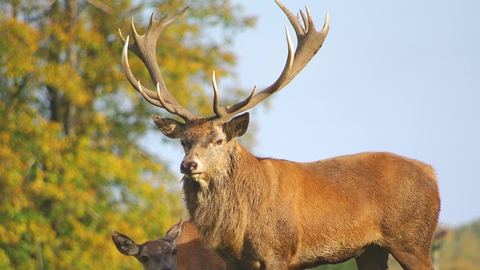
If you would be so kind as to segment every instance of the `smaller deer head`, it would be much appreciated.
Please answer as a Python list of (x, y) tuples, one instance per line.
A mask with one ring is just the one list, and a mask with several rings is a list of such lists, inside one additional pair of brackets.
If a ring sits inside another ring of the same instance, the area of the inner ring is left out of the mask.
[(176, 241), (181, 232), (183, 220), (174, 225), (166, 234), (164, 238), (160, 238), (156, 240), (146, 242), (139, 245), (127, 236), (115, 231), (112, 232), (112, 239), (119, 251), (123, 254), (129, 256), (134, 256), (137, 260), (141, 262), (145, 270), (177, 270), (177, 260), (176, 256), (177, 252), (176, 245)]

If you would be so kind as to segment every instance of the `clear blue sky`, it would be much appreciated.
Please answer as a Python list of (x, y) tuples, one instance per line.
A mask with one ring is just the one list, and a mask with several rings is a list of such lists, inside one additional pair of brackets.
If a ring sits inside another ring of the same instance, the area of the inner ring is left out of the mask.
[[(441, 225), (459, 225), (480, 218), (480, 1), (350, 1), (282, 0), (295, 14), (308, 5), (318, 29), (322, 28), (325, 12), (329, 11), (331, 29), (322, 49), (302, 72), (284, 89), (270, 98), (270, 110), (253, 110), (250, 115), (258, 125), (257, 145), (253, 151), (256, 156), (281, 158), (296, 161), (310, 161), (366, 151), (386, 151), (417, 159), (434, 166), (438, 176), (442, 198)], [(240, 86), (250, 90), (254, 85), (261, 88), (274, 82), (284, 66), (287, 51), (284, 27), (290, 23), (274, 1), (233, 0), (244, 5), (248, 14), (258, 15), (257, 28), (236, 36), (234, 49), (239, 58), (238, 74)], [(168, 155), (176, 172), (183, 155), (181, 146), (162, 146), (154, 151)], [(153, 136), (163, 136), (158, 132)]]
[[(258, 146), (253, 150), (256, 155), (300, 161), (309, 161), (365, 151), (389, 151), (426, 162), (436, 169), (440, 185), (442, 201), (441, 222), (447, 225), (456, 225), (480, 218), (480, 1), (352, 1), (282, 0), (284, 4), (295, 14), (306, 5), (310, 9), (318, 30), (322, 27), (325, 13), (329, 11), (331, 29), (322, 49), (293, 82), (270, 99), (271, 107), (268, 111), (253, 110), (252, 116), (259, 125)], [(284, 28), (289, 22), (274, 1), (237, 1), (247, 8), (247, 14), (257, 14), (259, 19), (256, 29), (239, 35), (236, 40), (235, 50), (240, 60), (238, 73), (242, 87), (267, 86), (277, 78), (285, 64), (286, 48)]]

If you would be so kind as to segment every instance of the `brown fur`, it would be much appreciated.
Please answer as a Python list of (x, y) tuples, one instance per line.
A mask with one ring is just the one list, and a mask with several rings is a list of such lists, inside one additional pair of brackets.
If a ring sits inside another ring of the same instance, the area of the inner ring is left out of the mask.
[[(430, 243), (437, 223), (440, 206), (438, 186), (435, 174), (431, 167), (421, 162), (389, 153), (364, 153), (333, 158), (309, 163), (298, 163), (284, 160), (256, 158), (237, 143), (232, 134), (243, 134), (248, 124), (248, 114), (244, 114), (229, 122), (223, 123), (217, 120), (204, 120), (186, 125), (178, 122), (178, 129), (186, 154), (181, 166), (184, 173), (183, 184), (186, 203), (192, 219), (206, 243), (214, 248), (226, 261), (228, 269), (303, 269), (325, 264), (342, 262), (355, 257), (359, 269), (386, 269), (388, 254), (392, 254), (405, 269), (433, 269), (430, 257)], [(156, 124), (160, 126), (165, 118), (154, 118)], [(190, 167), (195, 169), (189, 172)]]
[[(251, 108), (289, 83), (305, 66), (321, 47), (329, 30), (329, 18), (327, 14), (322, 30), (317, 32), (309, 11), (298, 16), (293, 15), (284, 5), (276, 1), (292, 24), (297, 38), (297, 47), (294, 51), (289, 38), (288, 60), (282, 72), (274, 83), (258, 92), (254, 89), (249, 97), (240, 102), (223, 107), (219, 105), (219, 97), (214, 75), (212, 79), (214, 90), (214, 116), (210, 118), (197, 118), (182, 106), (168, 93), (155, 58), (155, 45), (162, 32), (182, 14), (186, 9), (180, 11), (170, 19), (164, 18), (159, 21), (152, 18), (144, 36), (140, 36), (132, 25), (134, 43), (129, 45), (129, 37), (123, 40), (124, 45), (122, 62), (129, 82), (150, 102), (182, 118), (185, 124), (172, 119), (154, 116), (154, 122), (168, 138), (181, 138), (186, 155), (180, 166), (183, 175), (183, 186), (187, 207), (192, 219), (206, 243), (215, 249), (226, 261), (228, 269), (302, 269), (326, 263), (337, 263), (355, 257), (359, 269), (385, 269), (390, 252), (405, 269), (433, 269), (429, 254), (432, 235), (437, 223), (440, 203), (437, 181), (432, 168), (420, 162), (388, 153), (365, 153), (334, 158), (310, 163), (299, 163), (282, 160), (256, 158), (236, 142), (235, 138), (244, 135), (248, 126), (248, 113), (236, 117), (228, 121), (232, 117)], [(128, 63), (128, 50), (132, 51), (143, 60), (158, 91), (148, 90), (134, 77)]]
[[(146, 270), (176, 270), (194, 270), (217, 269), (219, 270), (226, 269), (225, 262), (211, 249), (206, 247), (203, 243), (194, 224), (188, 220), (175, 224), (167, 233), (165, 237), (138, 245), (132, 240), (126, 236), (114, 231), (112, 234), (112, 238), (119, 251), (123, 254), (135, 257), (141, 262)], [(172, 252), (176, 249), (178, 252)]]

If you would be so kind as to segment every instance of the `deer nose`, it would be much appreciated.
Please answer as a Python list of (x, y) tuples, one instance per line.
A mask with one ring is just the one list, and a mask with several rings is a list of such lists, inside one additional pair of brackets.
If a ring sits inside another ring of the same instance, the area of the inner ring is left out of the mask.
[(181, 165), (181, 169), (180, 167), (181, 173), (185, 174), (189, 174), (193, 172), (197, 169), (198, 164), (194, 161), (192, 162), (182, 162)]

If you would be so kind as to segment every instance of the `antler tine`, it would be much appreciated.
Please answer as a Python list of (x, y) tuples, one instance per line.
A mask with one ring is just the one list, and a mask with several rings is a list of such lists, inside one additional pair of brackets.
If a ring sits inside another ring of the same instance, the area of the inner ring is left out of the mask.
[(144, 98), (149, 102), (156, 106), (161, 107), (162, 107), (160, 103), (156, 100), (154, 99), (156, 96), (154, 92), (148, 89), (143, 87), (140, 83), (140, 81), (137, 81), (134, 76), (129, 65), (128, 57), (127, 57), (129, 45), (129, 35), (125, 40), (123, 37), (120, 30), (119, 31), (120, 35), (123, 40), (124, 44), (122, 55), (122, 61), (126, 75), (127, 78), (130, 83), (137, 91), (141, 93)]
[[(306, 17), (302, 10), (299, 11), (299, 13), (301, 16), (303, 23), (303, 24), (305, 27), (305, 32), (308, 32), (309, 30), (310, 25), (313, 24), (313, 21), (312, 21), (310, 12), (307, 6), (305, 6), (306, 12), (307, 12), (307, 16)], [(299, 22), (299, 18), (297, 14), (297, 19)], [(315, 32), (315, 29), (314, 30)]]
[(212, 74), (212, 84), (214, 92), (213, 105), (213, 110), (216, 116), (217, 115), (223, 115), (225, 114), (225, 110), (224, 108), (219, 106), (219, 94), (215, 77), (215, 71), (213, 71)]
[[(286, 34), (288, 49), (286, 64), (282, 72), (276, 81), (271, 85), (256, 94), (254, 90), (248, 98), (238, 103), (223, 108), (214, 108), (215, 112), (218, 118), (225, 119), (245, 111), (253, 107), (274, 93), (280, 90), (290, 82), (308, 63), (320, 49), (329, 31), (329, 16), (327, 12), (324, 25), (321, 31), (317, 32), (309, 9), (306, 6), (306, 16), (300, 9), (300, 15), (294, 16), (290, 10), (277, 0), (274, 0), (286, 15), (295, 31), (297, 38), (297, 47), (294, 53), (293, 45), (287, 27)], [(304, 26), (300, 23), (300, 16), (301, 16)], [(218, 98), (218, 92), (214, 95)], [(218, 107), (218, 100), (213, 103), (217, 104)]]
[[(129, 37), (124, 38), (120, 30), (119, 33), (124, 46), (122, 56), (122, 61), (127, 79), (134, 88), (148, 101), (154, 105), (165, 109), (169, 112), (177, 115), (181, 117), (187, 122), (195, 118), (193, 114), (179, 104), (170, 94), (165, 84), (156, 59), (156, 44), (163, 31), (188, 9), (188, 6), (180, 11), (171, 18), (167, 20), (168, 14), (157, 21), (154, 18), (154, 14), (151, 15), (150, 22), (144, 35), (138, 35), (134, 24), (133, 17), (131, 23), (131, 30), (134, 43), (129, 45)], [(134, 76), (130, 68), (128, 60), (128, 50), (132, 51), (141, 59), (148, 71), (157, 91), (153, 91), (141, 85)]]
[[(225, 117), (229, 117), (230, 114), (228, 114), (225, 107), (223, 107), (219, 106), (219, 93), (215, 77), (215, 71), (213, 71), (212, 76), (212, 84), (214, 92), (213, 105), (213, 110), (216, 116), (220, 118)], [(255, 95), (256, 93), (256, 86), (255, 86), (252, 91), (250, 95), (243, 101), (239, 103), (239, 106), (242, 107), (249, 103)]]

